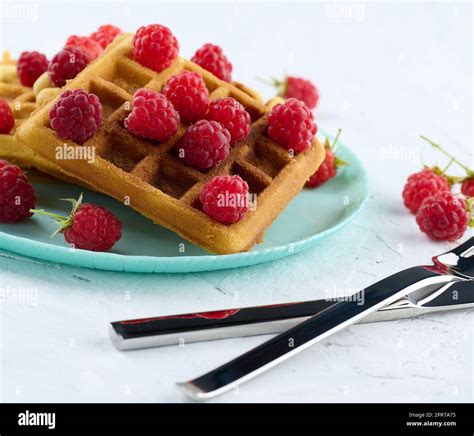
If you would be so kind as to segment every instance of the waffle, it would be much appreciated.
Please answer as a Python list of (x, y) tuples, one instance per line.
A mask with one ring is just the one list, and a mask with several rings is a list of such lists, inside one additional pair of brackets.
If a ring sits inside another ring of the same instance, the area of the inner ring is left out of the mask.
[[(265, 231), (294, 196), (298, 194), (311, 174), (318, 168), (324, 157), (324, 147), (315, 139), (311, 149), (292, 158), (287, 151), (266, 137), (266, 119), (271, 106), (263, 104), (256, 94), (242, 85), (224, 82), (192, 62), (179, 57), (168, 69), (158, 73), (142, 66), (131, 58), (132, 34), (122, 36), (115, 46), (66, 85), (66, 89), (84, 89), (97, 95), (104, 108), (104, 120), (96, 135), (83, 145), (95, 148), (96, 158), (93, 163), (82, 161), (55, 161), (55, 147), (62, 142), (50, 127), (48, 113), (55, 100), (48, 103), (32, 115), (17, 131), (17, 137), (46, 159), (61, 166), (63, 172), (128, 205), (153, 221), (177, 233), (184, 238), (212, 252), (224, 254), (246, 251), (262, 240)], [(124, 128), (123, 121), (128, 114), (133, 93), (143, 86), (160, 92), (169, 77), (184, 69), (201, 73), (212, 99), (230, 96), (242, 103), (252, 118), (252, 129), (247, 138), (233, 146), (229, 158), (208, 171), (201, 171), (187, 166), (176, 158), (174, 147), (186, 130), (186, 125), (181, 125), (176, 135), (167, 142), (159, 144), (133, 135)], [(252, 194), (257, 194), (257, 208), (249, 211), (242, 220), (229, 226), (216, 222), (203, 212), (199, 200), (199, 194), (203, 186), (216, 175), (237, 174), (247, 181)], [(81, 147), (69, 141), (72, 146)]]
[[(59, 178), (71, 181), (68, 177), (63, 175), (58, 167), (36, 154), (14, 137), (15, 130), (24, 122), (37, 107), (35, 94), (32, 88), (21, 85), (16, 72), (16, 63), (10, 56), (8, 52), (4, 52), (0, 64), (0, 97), (6, 100), (9, 104), (12, 110), (15, 121), (15, 126), (9, 134), (0, 134), (0, 158), (5, 159), (27, 170), (29, 179), (38, 182), (56, 182)], [(56, 179), (54, 179), (47, 174), (53, 175)]]
[(10, 104), (15, 120), (15, 126), (13, 130), (10, 134), (0, 134), (0, 157), (16, 163), (22, 166), (30, 167), (34, 156), (33, 152), (26, 147), (20, 145), (15, 141), (13, 136), (15, 130), (21, 123), (25, 119), (36, 109), (35, 98), (32, 89), (21, 85), (18, 79), (16, 71), (16, 62), (12, 60), (8, 52), (4, 52), (0, 64), (0, 97), (4, 99)]

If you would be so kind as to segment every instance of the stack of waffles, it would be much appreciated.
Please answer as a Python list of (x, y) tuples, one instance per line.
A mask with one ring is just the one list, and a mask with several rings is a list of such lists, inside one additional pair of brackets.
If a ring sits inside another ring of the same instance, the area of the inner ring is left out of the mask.
[[(49, 111), (57, 100), (53, 98), (31, 115), (16, 132), (16, 139), (31, 148), (34, 153), (55, 167), (59, 167), (63, 174), (112, 197), (136, 210), (156, 223), (177, 233), (184, 238), (214, 253), (225, 254), (247, 251), (262, 240), (265, 231), (303, 187), (306, 181), (316, 170), (324, 159), (324, 147), (315, 139), (309, 149), (294, 156), (267, 136), (267, 117), (275, 101), (264, 104), (255, 92), (238, 83), (224, 82), (194, 63), (179, 57), (166, 69), (158, 73), (139, 64), (132, 57), (132, 35), (125, 34), (115, 40), (114, 46), (65, 85), (64, 90), (83, 89), (98, 96), (104, 110), (104, 119), (96, 134), (81, 146), (58, 138), (49, 121)], [(186, 165), (175, 155), (175, 147), (187, 128), (185, 123), (181, 124), (176, 134), (168, 141), (159, 143), (134, 136), (124, 126), (124, 120), (130, 112), (132, 97), (136, 90), (144, 87), (160, 92), (169, 78), (183, 70), (194, 71), (202, 76), (210, 94), (210, 99), (232, 97), (243, 105), (251, 117), (251, 131), (247, 137), (233, 146), (228, 158), (205, 172)], [(198, 198), (203, 186), (217, 175), (240, 175), (248, 183), (250, 191), (257, 199), (256, 206), (239, 221), (230, 225), (221, 224), (205, 214)], [(56, 148), (65, 143), (71, 147), (84, 147), (94, 151), (94, 161), (80, 160), (56, 160)]]

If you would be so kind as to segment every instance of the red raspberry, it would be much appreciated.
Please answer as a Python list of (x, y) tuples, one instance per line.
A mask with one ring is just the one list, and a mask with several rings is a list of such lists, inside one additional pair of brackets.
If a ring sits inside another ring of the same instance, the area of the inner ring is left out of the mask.
[(319, 95), (318, 90), (314, 84), (311, 81), (301, 78), (289, 76), (286, 82), (286, 88), (283, 96), (288, 99), (289, 98), (295, 98), (302, 101), (311, 109), (315, 108), (319, 100)]
[(97, 31), (92, 33), (89, 37), (96, 42), (104, 49), (115, 39), (115, 37), (123, 33), (121, 29), (115, 26), (108, 24), (110, 25), (103, 25), (99, 27)]
[(146, 26), (140, 27), (134, 36), (133, 41), (133, 58), (142, 65), (155, 71), (160, 72), (171, 65), (173, 61), (177, 58), (179, 50), (179, 43), (172, 33), (169, 28), (158, 24), (154, 24)]
[(0, 134), (7, 134), (11, 131), (14, 126), (15, 122), (13, 114), (11, 109), (9, 105), (6, 100), (0, 98)]
[(62, 93), (49, 112), (50, 123), (52, 128), (60, 138), (70, 140), (80, 145), (84, 144), (86, 141), (95, 135), (102, 120), (103, 111), (102, 106), (96, 94), (88, 93), (80, 88), (75, 90), (68, 90)]
[(247, 183), (238, 175), (224, 175), (215, 177), (203, 187), (199, 197), (205, 213), (218, 222), (229, 225), (242, 219), (249, 209), (249, 188)]
[(204, 117), (207, 111), (209, 102), (208, 101), (209, 92), (201, 75), (195, 72), (183, 71), (167, 80), (167, 83), (162, 92), (168, 98), (179, 113), (182, 120), (188, 122), (194, 122)]
[(28, 181), (27, 177), (19, 167), (4, 160), (0, 160), (0, 222), (5, 223), (14, 223), (31, 216), (30, 209), (35, 208), (36, 199), (34, 190), (32, 186)]
[(35, 214), (48, 216), (58, 221), (59, 227), (53, 234), (53, 236), (60, 232), (64, 234), (64, 239), (75, 248), (83, 249), (93, 251), (106, 251), (112, 248), (115, 243), (122, 237), (122, 225), (120, 221), (113, 213), (101, 206), (87, 203), (82, 204), (82, 193), (78, 200), (69, 199), (73, 206), (71, 213), (68, 217), (52, 214), (43, 210), (32, 210)]
[(87, 55), (89, 63), (91, 62), (100, 56), (103, 51), (102, 46), (91, 38), (87, 37), (72, 35), (66, 41), (65, 47), (75, 47), (80, 49)]
[(230, 149), (230, 141), (231, 137), (229, 132), (215, 121), (202, 120), (188, 127), (182, 139), (178, 144), (178, 155), (186, 164), (199, 169), (207, 169), (213, 167), (228, 157)]
[(431, 196), (440, 191), (449, 191), (450, 189), (448, 182), (444, 176), (435, 174), (432, 170), (426, 168), (409, 176), (403, 190), (402, 194), (405, 206), (413, 213), (417, 212), (421, 204), (426, 197)]
[(203, 45), (201, 48), (197, 50), (191, 61), (199, 65), (203, 68), (210, 72), (223, 81), (230, 82), (233, 67), (226, 56), (224, 54), (221, 47), (209, 43)]
[(302, 152), (310, 148), (314, 137), (317, 131), (317, 126), (314, 121), (314, 117), (312, 113), (302, 101), (292, 98), (283, 103), (276, 105), (272, 110), (268, 118), (268, 133), (271, 139), (287, 149), (297, 152)]
[(72, 217), (72, 223), (64, 231), (64, 236), (65, 240), (76, 248), (94, 251), (109, 251), (113, 246), (122, 236), (122, 227), (121, 223), (113, 213), (101, 206), (86, 203), (79, 207)]
[(474, 197), (474, 179), (473, 178), (464, 180), (461, 186), (461, 193), (467, 197)]
[(228, 130), (231, 135), (231, 145), (245, 138), (250, 132), (250, 114), (245, 110), (244, 106), (233, 98), (229, 97), (227, 98), (216, 99), (210, 102), (209, 107), (209, 111), (206, 118), (209, 120), (213, 120), (219, 122), (222, 126)]
[(48, 67), (48, 61), (45, 55), (35, 51), (31, 52), (23, 51), (20, 56), (17, 63), (17, 68), (18, 76), (22, 85), (32, 87), (34, 83), (40, 75), (47, 71)]
[(306, 183), (306, 186), (313, 188), (317, 187), (323, 184), (336, 175), (337, 169), (335, 162), (335, 158), (334, 153), (331, 149), (326, 149), (326, 153), (325, 158), (323, 162), (315, 173), (316, 174), (312, 175)]
[(88, 56), (83, 51), (83, 50), (76, 47), (66, 47), (56, 54), (52, 59), (48, 67), (49, 77), (52, 83), (56, 87), (61, 87), (65, 85), (67, 80), (75, 78), (79, 72), (80, 72), (88, 65), (89, 61)]
[(433, 195), (425, 198), (420, 206), (416, 215), (416, 220), (421, 230), (434, 240), (447, 240), (452, 241), (461, 237), (464, 233), (469, 223), (470, 216), (466, 209), (466, 202), (461, 198), (456, 196), (449, 191), (440, 191)]
[(177, 132), (179, 126), (180, 118), (178, 113), (175, 109), (170, 101), (164, 96), (152, 90), (143, 88), (136, 91), (133, 97), (133, 108), (131, 112), (124, 121), (125, 128), (136, 135), (145, 138), (155, 140), (161, 142), (168, 140)]

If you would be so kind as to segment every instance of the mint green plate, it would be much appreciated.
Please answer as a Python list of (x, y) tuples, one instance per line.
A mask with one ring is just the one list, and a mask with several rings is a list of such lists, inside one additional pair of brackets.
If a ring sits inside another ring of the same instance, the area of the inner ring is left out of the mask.
[(45, 217), (36, 216), (15, 225), (0, 225), (0, 248), (23, 255), (56, 263), (103, 270), (145, 273), (176, 273), (218, 270), (246, 266), (270, 261), (303, 251), (314, 246), (322, 239), (335, 232), (351, 221), (362, 208), (368, 196), (367, 174), (361, 162), (351, 150), (341, 144), (338, 148), (338, 155), (351, 165), (340, 169), (336, 177), (317, 189), (305, 189), (294, 199), (266, 233), (265, 241), (248, 252), (229, 255), (212, 255), (184, 240), (174, 233), (154, 224), (129, 208), (106, 196), (70, 184), (39, 184), (35, 186), (37, 197), (37, 208), (43, 208), (63, 215), (68, 213), (69, 203), (57, 200), (61, 198), (77, 198), (82, 191), (87, 202), (103, 205), (117, 215), (123, 224), (123, 237), (110, 252), (99, 253), (69, 248), (61, 235), (49, 238), (55, 227), (53, 221)]

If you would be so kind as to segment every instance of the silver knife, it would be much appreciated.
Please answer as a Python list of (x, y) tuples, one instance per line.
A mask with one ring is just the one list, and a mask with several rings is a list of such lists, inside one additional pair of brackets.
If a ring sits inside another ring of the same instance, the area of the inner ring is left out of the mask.
[[(155, 347), (184, 345), (190, 343), (279, 333), (300, 323), (345, 298), (305, 301), (280, 304), (228, 309), (223, 310), (181, 314), (110, 322), (109, 327), (109, 336), (114, 346), (121, 351), (125, 351)], [(453, 291), (440, 286), (441, 296), (431, 301), (415, 301), (413, 297), (408, 296), (367, 316), (358, 322), (369, 323), (414, 317), (433, 312), (474, 308), (474, 281), (469, 281), (465, 283), (470, 290), (463, 290), (461, 299), (451, 295)]]
[[(189, 313), (110, 322), (109, 335), (116, 348), (122, 351), (170, 345), (183, 345), (188, 343), (221, 339), (279, 333), (300, 323), (312, 316), (334, 305), (336, 301), (345, 300), (344, 297), (337, 299), (326, 299), (231, 309), (207, 312)], [(474, 307), (474, 292), (463, 291), (460, 298), (451, 297), (453, 290), (449, 291), (440, 286), (440, 296), (436, 299), (415, 301), (413, 296), (407, 296), (388, 306), (384, 307), (360, 320), (361, 323), (392, 320), (416, 316), (437, 311), (453, 310)], [(433, 258), (434, 263), (448, 273), (453, 266), (451, 262), (453, 258), (456, 263), (456, 252), (458, 248)], [(457, 272), (468, 278), (470, 273), (462, 269)], [(466, 287), (474, 288), (474, 282)], [(463, 246), (469, 246), (469, 241)]]
[[(474, 277), (474, 237), (470, 240), (449, 252), (434, 258), (434, 266), (420, 266), (407, 269), (386, 278), (355, 294), (364, 297), (338, 302), (296, 326), (229, 362), (193, 380), (177, 384), (187, 396), (195, 400), (205, 400), (225, 392), (247, 381), (325, 338), (383, 308), (392, 305), (399, 307), (408, 298), (408, 303), (415, 305), (429, 303), (434, 301), (455, 286), (453, 295), (459, 295), (459, 291), (470, 294), (469, 288), (465, 289), (466, 285), (461, 283)], [(357, 303), (363, 300), (363, 304)]]

